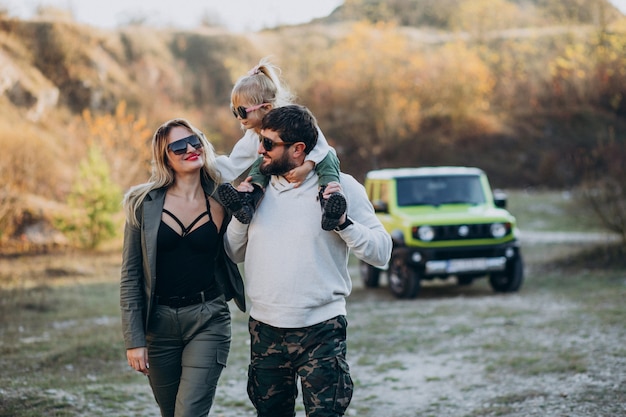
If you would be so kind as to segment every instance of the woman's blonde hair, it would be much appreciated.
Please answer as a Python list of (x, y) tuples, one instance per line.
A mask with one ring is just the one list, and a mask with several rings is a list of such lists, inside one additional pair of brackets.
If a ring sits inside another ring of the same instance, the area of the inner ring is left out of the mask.
[(256, 66), (249, 70), (247, 74), (239, 78), (235, 84), (231, 92), (231, 106), (236, 107), (243, 103), (245, 103), (251, 106), (269, 102), (273, 108), (285, 106), (293, 103), (295, 98), (288, 88), (283, 82), (280, 76), (281, 71), (278, 67), (270, 63), (269, 58), (262, 58)]
[(148, 182), (131, 187), (123, 198), (123, 205), (126, 216), (127, 222), (134, 226), (140, 226), (139, 210), (147, 194), (152, 190), (172, 185), (175, 180), (175, 173), (168, 163), (168, 137), (171, 130), (175, 127), (182, 127), (199, 137), (202, 143), (204, 152), (204, 165), (201, 170), (201, 182), (206, 187), (212, 183), (213, 187), (210, 191), (210, 195), (215, 191), (216, 185), (220, 183), (221, 179), (215, 164), (215, 152), (213, 146), (206, 138), (204, 134), (185, 119), (181, 118), (176, 118), (166, 122), (157, 129), (152, 138), (152, 173)]

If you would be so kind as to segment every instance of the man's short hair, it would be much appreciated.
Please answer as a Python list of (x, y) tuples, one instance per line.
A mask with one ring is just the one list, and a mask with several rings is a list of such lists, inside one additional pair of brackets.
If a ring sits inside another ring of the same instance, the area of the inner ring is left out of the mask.
[(304, 152), (307, 154), (315, 147), (318, 137), (317, 121), (311, 112), (305, 106), (297, 105), (289, 105), (275, 108), (266, 114), (262, 120), (261, 129), (275, 131), (284, 142), (303, 142), (305, 146)]

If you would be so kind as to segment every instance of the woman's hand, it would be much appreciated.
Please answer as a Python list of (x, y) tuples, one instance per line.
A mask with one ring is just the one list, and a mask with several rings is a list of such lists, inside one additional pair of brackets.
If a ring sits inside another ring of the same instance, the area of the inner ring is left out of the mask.
[(147, 376), (149, 373), (149, 368), (147, 348), (145, 347), (139, 347), (137, 348), (127, 349), (127, 358), (129, 366), (137, 371), (142, 373)]

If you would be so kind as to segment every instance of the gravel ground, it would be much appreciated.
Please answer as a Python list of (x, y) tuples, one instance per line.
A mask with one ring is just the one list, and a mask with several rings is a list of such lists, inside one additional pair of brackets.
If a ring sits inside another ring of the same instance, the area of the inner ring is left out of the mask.
[[(479, 280), (469, 287), (460, 287), (447, 282), (425, 286), (416, 300), (395, 300), (384, 286), (378, 289), (363, 289), (355, 279), (355, 290), (348, 300), (349, 336), (348, 358), (355, 383), (355, 393), (347, 416), (399, 417), (428, 416), (447, 417), (493, 416), (526, 417), (530, 416), (601, 417), (626, 416), (626, 332), (623, 319), (625, 309), (620, 303), (611, 310), (614, 317), (599, 316), (589, 310), (582, 293), (581, 298), (560, 296), (559, 292), (533, 290), (533, 281), (544, 273), (531, 269), (526, 273), (529, 290), (509, 295), (493, 294), (486, 280)], [(227, 407), (238, 399), (245, 402), (245, 362), (231, 364), (224, 376), (212, 416), (234, 417), (255, 416), (251, 409)], [(626, 277), (618, 278), (617, 292), (626, 295)], [(234, 340), (247, 340), (245, 330), (235, 334)], [(303, 417), (306, 413), (300, 408), (296, 416)], [(607, 305), (616, 301), (607, 299)]]
[[(562, 241), (572, 237), (558, 235), (558, 249), (551, 249), (548, 237), (544, 234), (535, 248), (526, 240), (527, 257), (526, 280), (519, 294), (494, 294), (484, 278), (469, 286), (457, 286), (453, 280), (425, 284), (417, 299), (397, 300), (389, 292), (384, 281), (379, 289), (365, 289), (361, 286), (357, 268), (353, 269), (354, 290), (348, 301), (348, 359), (355, 384), (354, 397), (346, 415), (364, 417), (529, 417), (626, 417), (626, 306), (626, 271), (566, 270), (562, 266), (545, 267), (546, 260), (555, 253), (564, 254)], [(99, 384), (97, 376), (81, 390), (48, 389), (37, 394), (71, 404), (75, 410), (90, 410), (88, 415), (114, 417), (159, 416), (158, 410), (146, 379), (130, 370), (120, 361), (120, 370), (128, 373), (127, 384)], [(247, 317), (231, 305), (233, 313), (233, 344), (227, 367), (222, 375), (211, 417), (251, 417), (255, 415), (246, 393), (248, 354)], [(106, 327), (117, 326), (117, 316), (98, 324)], [(0, 399), (18, 394), (0, 388)], [(296, 417), (306, 416), (299, 398)]]

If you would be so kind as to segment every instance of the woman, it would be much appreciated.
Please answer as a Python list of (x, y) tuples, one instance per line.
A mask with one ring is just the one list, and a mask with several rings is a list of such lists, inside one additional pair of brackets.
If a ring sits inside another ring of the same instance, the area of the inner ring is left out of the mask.
[(213, 148), (201, 132), (184, 119), (172, 119), (158, 128), (152, 139), (153, 172), (149, 182), (132, 187), (124, 197), (126, 219), (120, 289), (123, 331), (128, 363), (135, 370), (147, 375), (162, 416), (199, 416), (208, 414), (214, 398), (217, 382), (228, 357), (231, 337), (230, 313), (226, 301), (234, 298), (240, 310), (245, 311), (242, 279), (236, 267), (224, 253), (222, 237), (230, 218), (213, 195), (219, 180)]

